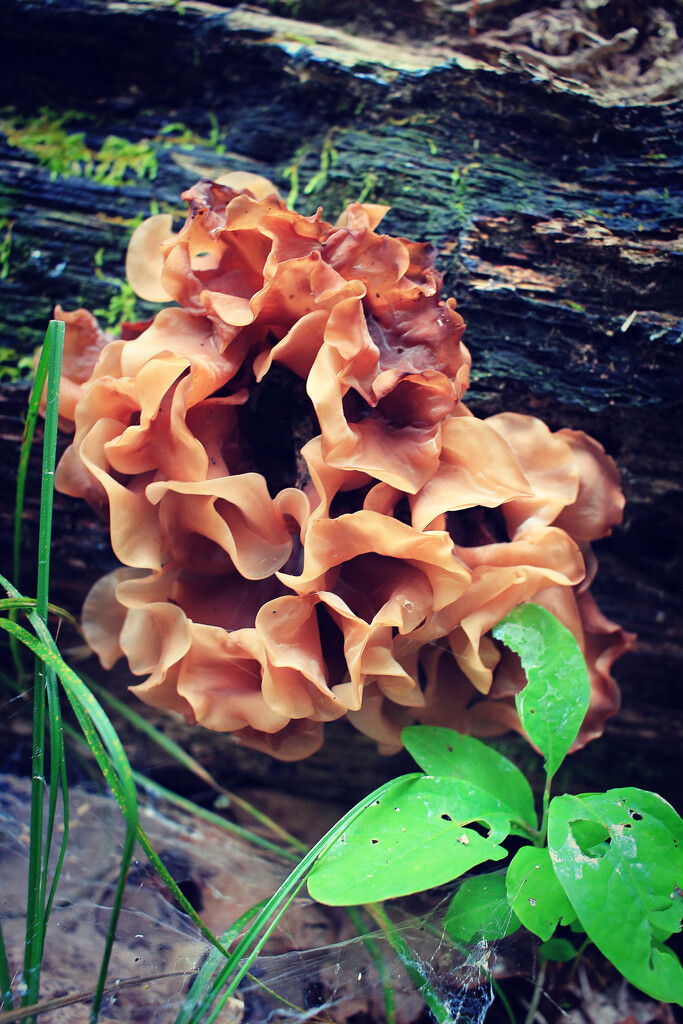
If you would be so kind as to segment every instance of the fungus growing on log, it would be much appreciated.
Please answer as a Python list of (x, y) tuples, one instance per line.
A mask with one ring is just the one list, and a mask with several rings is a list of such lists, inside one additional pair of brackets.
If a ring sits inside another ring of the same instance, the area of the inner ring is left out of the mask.
[(97, 582), (86, 599), (82, 621), (87, 639), (106, 667), (125, 654), (132, 672), (147, 678), (133, 689), (144, 702), (181, 712), (189, 722), (233, 733), (244, 743), (284, 759), (304, 758), (322, 744), (324, 723), (344, 716), (388, 752), (398, 749), (403, 725), (430, 721), (482, 736), (520, 728), (513, 697), (524, 682), (517, 662), (492, 642), (490, 628), (516, 605), (531, 599), (551, 609), (576, 636), (589, 663), (593, 697), (577, 745), (598, 734), (619, 703), (610, 665), (633, 639), (601, 615), (587, 589), (596, 567), (589, 544), (620, 522), (623, 504), (616, 467), (597, 442), (577, 431), (549, 429), (534, 417), (504, 413), (481, 421), (464, 406), (470, 362), (454, 300), (441, 298), (442, 280), (431, 247), (376, 232), (386, 208), (354, 202), (335, 224), (292, 212), (265, 179), (226, 176), (218, 182), (203, 180), (184, 193), (190, 215), (176, 236), (167, 217), (143, 224), (131, 239), (127, 268), (132, 287), (147, 299), (174, 300), (148, 323), (125, 326), (121, 340), (108, 339), (87, 311), (55, 314), (66, 321), (66, 350), (60, 416), (75, 434), (57, 470), (57, 489), (86, 499), (110, 524), (112, 547), (123, 567)]

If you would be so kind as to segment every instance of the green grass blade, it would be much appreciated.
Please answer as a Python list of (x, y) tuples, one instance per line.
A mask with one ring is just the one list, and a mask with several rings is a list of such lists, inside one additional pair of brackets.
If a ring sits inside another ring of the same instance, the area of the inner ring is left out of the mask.
[[(150, 862), (183, 910), (192, 920), (210, 944), (220, 950), (222, 954), (227, 956), (227, 952), (199, 916), (197, 912), (177, 885), (156, 852), (151, 842), (138, 822), (136, 826), (136, 837)], [(115, 772), (100, 738), (88, 715), (84, 714), (82, 708), (70, 698), (82, 732), (114, 796), (125, 814), (126, 798), (121, 788), (120, 780)], [(91, 694), (92, 700), (106, 720), (118, 742), (118, 738), (102, 709)], [(90, 693), (84, 682), (65, 665), (85, 691)], [(131, 781), (135, 782), (135, 774), (129, 765)]]
[[(16, 611), (31, 610), (36, 608), (37, 602), (36, 598), (22, 597), (20, 599), (10, 598), (0, 599), (0, 611)], [(48, 602), (48, 612), (57, 616), (67, 622), (80, 632), (80, 627), (78, 622), (75, 617), (65, 609)], [(11, 617), (16, 618), (13, 614)]]
[[(188, 1024), (196, 1008), (205, 999), (209, 983), (224, 956), (215, 948), (210, 951), (206, 960), (195, 979), (176, 1019), (175, 1024)], [(221, 937), (220, 942), (226, 949), (266, 904), (264, 899), (240, 916), (233, 924)]]
[[(68, 844), (69, 826), (69, 814), (68, 785), (61, 710), (55, 675), (51, 672), (48, 682), (48, 714), (50, 741), (50, 791), (42, 884), (41, 901), (44, 907), (44, 924), (46, 929), (48, 923)], [(49, 855), (53, 837), (56, 817), (57, 803), (60, 792), (62, 797), (62, 818), (63, 832), (59, 855), (48, 894)]]
[(211, 945), (220, 951), (222, 955), (227, 956), (227, 950), (223, 947), (221, 942), (210, 930), (179, 888), (154, 849), (153, 845), (142, 828), (138, 827), (137, 838), (148, 859), (185, 913), (191, 918), (197, 927)]
[[(46, 865), (50, 854), (49, 841), (43, 842), (44, 763), (46, 687), (54, 683), (52, 669), (38, 655), (35, 666), (30, 834), (24, 974), (26, 990), (23, 1000), (24, 1005), (36, 1002), (39, 994), (40, 970), (46, 925), (45, 914), (43, 878), (46, 868), (41, 870), (41, 861)], [(37, 601), (35, 614), (46, 624), (48, 610), (49, 574), (57, 431), (59, 386), (65, 325), (61, 322), (51, 321), (47, 330), (44, 348), (48, 353), (47, 402), (45, 415), (38, 551)], [(56, 805), (56, 779), (51, 784), (51, 806)]]
[(242, 826), (232, 823), (218, 814), (202, 807), (192, 801), (177, 794), (134, 770), (133, 775), (138, 786), (153, 795), (169, 802), (186, 812), (211, 824), (219, 827), (231, 834), (273, 854), (294, 862), (299, 861), (299, 856), (254, 833)]
[[(136, 808), (137, 800), (131, 769), (121, 743), (110, 721), (92, 693), (83, 681), (63, 660), (46, 625), (35, 612), (29, 612), (29, 620), (35, 631), (35, 635), (11, 620), (0, 619), (0, 627), (17, 638), (56, 672), (70, 701), (73, 697), (79, 707), (91, 720), (98, 732), (114, 767), (121, 770), (122, 796), (125, 805)], [(16, 588), (0, 573), (0, 584), (10, 596), (22, 600)], [(127, 806), (121, 808), (126, 814)]]
[(33, 740), (30, 809), (30, 834), (27, 895), (26, 926), (23, 969), (25, 992), (22, 1001), (24, 1006), (38, 1001), (42, 952), (44, 941), (44, 908), (42, 902), (41, 883), (43, 856), (43, 844), (44, 754), (43, 747), (45, 740), (45, 666), (36, 658), (33, 703)]
[[(97, 1021), (105, 991), (107, 975), (117, 926), (123, 901), (128, 872), (134, 855), (138, 824), (137, 796), (129, 763), (118, 738), (107, 717), (86, 686), (62, 660), (57, 651), (48, 649), (48, 654), (56, 655), (62, 667), (54, 666), (83, 731), (85, 725), (92, 725), (99, 735), (107, 755), (106, 764), (100, 765), (110, 785), (114, 777), (117, 782), (118, 801), (126, 822), (126, 829), (120, 861), (120, 866), (97, 984), (90, 1015), (91, 1024)], [(45, 652), (41, 652), (41, 657), (46, 658)]]
[(48, 373), (49, 357), (48, 341), (50, 328), (49, 328), (36, 370), (29, 401), (20, 450), (15, 503), (14, 529), (13, 574), (15, 581), (19, 586), (20, 576), (20, 567), (21, 527), (22, 523), (26, 483), (30, 453), (39, 411), (39, 407)]
[(37, 599), (37, 612), (43, 620), (47, 620), (52, 522), (58, 422), (59, 387), (65, 329), (65, 324), (60, 321), (51, 321), (46, 334), (45, 345), (49, 352), (48, 381), (45, 415), (41, 488), (38, 554)]
[(13, 1006), (11, 984), (11, 977), (8, 960), (7, 959), (2, 928), (0, 922), (0, 1009), (11, 1010)]
[[(280, 838), (289, 846), (295, 848), (301, 853), (307, 852), (308, 847), (291, 835), (268, 816), (239, 796), (221, 786), (207, 770), (178, 744), (158, 730), (145, 718), (88, 677), (84, 677), (86, 682), (101, 700), (113, 708), (167, 754), (217, 792), (226, 797), (228, 801), (246, 812)], [(280, 848), (279, 852), (286, 856), (286, 852)]]
[[(308, 874), (317, 860), (331, 846), (358, 815), (382, 796), (393, 783), (389, 782), (375, 790), (344, 815), (301, 860), (267, 903), (253, 923), (248, 932), (231, 952), (215, 981), (212, 991), (207, 997), (210, 1006), (220, 989), (224, 987), (222, 1001), (232, 995), (245, 975), (286, 908), (303, 885)], [(192, 1024), (201, 1019), (206, 1007), (206, 1003), (199, 1008), (199, 1016), (192, 1017)]]
[[(153, 866), (182, 908), (192, 919), (209, 943), (227, 956), (227, 952), (201, 919), (162, 863), (138, 820), (137, 797), (133, 773), (117, 734), (97, 700), (83, 681), (62, 659), (47, 629), (35, 613), (31, 613), (30, 620), (40, 638), (35, 637), (18, 624), (0, 619), (0, 627), (18, 636), (25, 645), (45, 659), (55, 668), (75, 713), (84, 736), (104, 776), (126, 819), (127, 829), (122, 860), (122, 879), (124, 865), (127, 874), (136, 837)], [(124, 878), (114, 900), (110, 929), (113, 943), (113, 933), (120, 909), (119, 894), (122, 899)], [(0, 574), (0, 584), (11, 593), (16, 591)], [(100, 977), (100, 982), (107, 978), (105, 970)], [(106, 951), (108, 956), (111, 949), (110, 943)]]
[[(126, 823), (126, 830), (119, 874), (90, 1021), (96, 1022), (103, 997), (110, 957), (122, 902), (127, 875), (134, 851), (138, 827), (137, 795), (129, 763), (118, 737), (104, 712), (86, 686), (61, 658), (45, 625), (33, 611), (29, 619), (39, 636), (34, 636), (17, 623), (0, 619), (0, 628), (15, 636), (57, 674), (87, 739), (87, 727), (92, 727), (99, 735), (106, 758), (98, 762), (121, 807)], [(0, 582), (9, 593), (15, 589), (0, 575)]]
[(244, 962), (233, 974), (229, 984), (218, 995), (218, 1000), (215, 1006), (206, 1019), (206, 1024), (213, 1024), (221, 1013), (228, 999), (235, 991), (245, 976), (249, 975), (249, 968), (272, 933), (284, 914), (305, 884), (305, 877), (302, 877), (280, 901), (274, 915), (259, 935), (257, 944)]
[[(374, 940), (368, 933), (368, 929), (365, 925), (361, 914), (357, 908), (349, 907), (347, 913), (357, 932), (361, 937), (379, 977), (382, 989), (386, 1024), (396, 1024), (396, 1015), (395, 996), (387, 969), (387, 963), (381, 951)], [(384, 926), (382, 930), (386, 933)]]
[[(21, 565), (21, 530), (23, 519), (26, 483), (31, 449), (43, 393), (48, 376), (52, 345), (55, 333), (55, 327), (59, 322), (51, 320), (46, 333), (45, 340), (36, 369), (30, 395), (20, 450), (15, 499), (13, 556), (13, 576), (16, 586), (20, 585)], [(21, 677), (26, 673), (21, 654), (21, 645), (15, 640), (11, 639), (10, 644), (17, 674)], [(61, 337), (65, 326), (61, 323)]]
[(443, 1024), (451, 1019), (450, 1013), (413, 957), (409, 947), (380, 904), (374, 904), (366, 907), (368, 912), (381, 928), (397, 956), (402, 963), (418, 991), (426, 1003), (438, 1024)]

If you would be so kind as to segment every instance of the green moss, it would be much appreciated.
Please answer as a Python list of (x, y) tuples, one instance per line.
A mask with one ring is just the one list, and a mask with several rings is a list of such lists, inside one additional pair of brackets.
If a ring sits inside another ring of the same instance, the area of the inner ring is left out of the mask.
[[(307, 164), (312, 165), (317, 144), (308, 140), (298, 147), (291, 162), (281, 171), (282, 177), (290, 183), (290, 190), (286, 201), (289, 208), (293, 210), (301, 196), (315, 196), (324, 190), (329, 190), (331, 172), (338, 162), (339, 155), (334, 143), (336, 139), (344, 136), (344, 131), (335, 125), (327, 133), (322, 141), (317, 159), (317, 169), (313, 170), (309, 179), (304, 183), (304, 171)], [(368, 193), (374, 185), (374, 180), (363, 182), (362, 189), (368, 183)], [(331, 198), (328, 193), (325, 197), (327, 206)]]
[(330, 170), (335, 166), (338, 160), (338, 154), (334, 146), (332, 140), (337, 128), (333, 128), (327, 133), (322, 145), (318, 170), (304, 188), (304, 194), (309, 195), (317, 192), (324, 187), (327, 181)]
[(365, 202), (374, 192), (377, 181), (377, 175), (370, 171), (367, 171), (364, 177), (359, 195), (357, 201), (361, 203)]
[[(107, 327), (118, 329), (123, 321), (132, 322), (140, 319), (137, 308), (137, 298), (130, 284), (121, 278), (105, 274), (103, 269), (105, 260), (105, 250), (103, 246), (94, 253), (94, 272), (97, 279), (114, 289), (107, 306), (94, 310), (94, 315), (102, 319)], [(116, 261), (118, 267), (118, 257)]]
[(481, 166), (480, 162), (471, 162), (463, 165), (457, 165), (453, 167), (450, 178), (451, 190), (449, 196), (449, 205), (454, 210), (461, 222), (465, 221), (466, 207), (466, 201), (468, 196), (469, 186), (467, 178), (468, 174), (473, 170)]
[(33, 356), (29, 355), (23, 355), (6, 345), (0, 345), (0, 381), (15, 381), (24, 380), (33, 374)]
[(299, 14), (302, 5), (301, 0), (267, 0), (269, 8), (275, 13), (285, 17), (297, 18)]
[(134, 322), (139, 318), (137, 310), (137, 296), (128, 282), (121, 280), (111, 281), (118, 288), (113, 294), (107, 307), (95, 310), (94, 315), (102, 319), (109, 328), (119, 328), (122, 322)]
[(119, 136), (109, 135), (98, 152), (92, 175), (95, 180), (103, 184), (114, 186), (122, 185), (133, 173), (138, 180), (146, 179), (155, 180), (158, 170), (157, 150), (145, 139), (134, 143)]
[(0, 118), (0, 129), (6, 137), (8, 144), (34, 156), (40, 165), (48, 170), (53, 178), (82, 176), (113, 187), (145, 179), (153, 181), (158, 174), (158, 158), (160, 153), (175, 147), (191, 150), (197, 147), (207, 147), (220, 154), (226, 150), (220, 141), (221, 129), (215, 115), (209, 114), (211, 129), (208, 137), (203, 137), (179, 121), (164, 126), (155, 137), (134, 141), (119, 135), (108, 135), (100, 147), (93, 147), (88, 142), (86, 132), (69, 130), (68, 126), (89, 116), (72, 110), (58, 114), (44, 106), (36, 116), (26, 118), (18, 116), (7, 107)]
[(87, 116), (70, 110), (58, 115), (44, 106), (37, 116), (26, 118), (7, 116), (10, 111), (4, 110), (5, 117), (0, 118), (0, 129), (6, 137), (8, 144), (34, 155), (40, 164), (48, 169), (52, 177), (91, 175), (93, 167), (93, 152), (86, 144), (84, 132), (69, 132), (64, 125)]
[(226, 149), (225, 144), (221, 142), (222, 130), (215, 114), (209, 112), (207, 116), (211, 127), (209, 134), (206, 138), (190, 128), (182, 122), (173, 122), (164, 126), (155, 138), (159, 142), (162, 149), (167, 149), (171, 147), (179, 147), (183, 149), (191, 150), (197, 147), (204, 147), (209, 148), (220, 154), (224, 153)]
[(293, 32), (286, 32), (283, 37), (285, 41), (298, 43), (304, 46), (310, 46), (314, 45), (315, 41), (312, 37)]
[(6, 279), (9, 275), (12, 240), (12, 230), (14, 222), (7, 218), (0, 218), (0, 280)]
[(8, 381), (12, 382), (30, 377), (33, 371), (33, 356), (20, 354), (15, 348), (6, 346), (0, 346), (0, 381)]
[(284, 168), (283, 175), (284, 179), (290, 181), (290, 190), (286, 202), (289, 209), (293, 209), (297, 201), (299, 193), (299, 173), (300, 167), (310, 150), (309, 144), (303, 144), (296, 150), (293, 160)]

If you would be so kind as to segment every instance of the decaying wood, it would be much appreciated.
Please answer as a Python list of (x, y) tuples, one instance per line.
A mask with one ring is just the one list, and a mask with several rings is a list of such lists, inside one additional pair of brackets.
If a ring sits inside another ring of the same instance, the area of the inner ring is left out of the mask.
[[(673, 708), (683, 661), (682, 616), (679, 601), (683, 556), (683, 471), (680, 458), (681, 396), (683, 385), (683, 188), (682, 113), (672, 72), (658, 103), (614, 103), (614, 92), (554, 74), (572, 62), (528, 58), (548, 72), (528, 71), (500, 19), (518, 17), (535, 4), (478, 3), (480, 39), (467, 36), (467, 4), (412, 3), (394, 38), (366, 35), (353, 26), (330, 26), (273, 15), (267, 8), (189, 2), (68, 0), (56, 5), (19, 0), (0, 0), (6, 39), (3, 58), (3, 99), (27, 118), (47, 103), (56, 111), (76, 110), (89, 118), (69, 123), (95, 152), (112, 133), (157, 147), (157, 175), (113, 188), (86, 175), (50, 175), (35, 153), (0, 138), (0, 219), (12, 236), (7, 276), (0, 281), (0, 342), (26, 352), (39, 342), (52, 306), (104, 308), (121, 284), (125, 246), (135, 217), (157, 206), (179, 210), (178, 194), (199, 177), (232, 167), (267, 174), (308, 213), (321, 203), (332, 220), (344, 202), (360, 196), (393, 206), (385, 222), (389, 232), (432, 241), (465, 320), (474, 368), (469, 404), (480, 415), (507, 409), (538, 414), (551, 425), (586, 429), (618, 460), (628, 500), (624, 526), (598, 548), (601, 566), (594, 590), (606, 614), (640, 634), (639, 650), (621, 661), (617, 671), (631, 709)], [(53, 561), (57, 596), (76, 607), (88, 584), (111, 564), (106, 535), (85, 509), (63, 498), (58, 499)], [(5, 476), (10, 477), (20, 429), (21, 388), (2, 386), (0, 408)], [(5, 489), (1, 506), (2, 560), (8, 565), (11, 489)], [(180, 121), (195, 133), (194, 141), (164, 146), (164, 127)], [(461, 48), (433, 27), (445, 15), (459, 18)], [(500, 20), (489, 29), (482, 19), (489, 12)], [(16, 124), (16, 113), (4, 112), (5, 124)], [(660, 3), (674, 21), (675, 4)], [(212, 123), (220, 132), (209, 145)]]

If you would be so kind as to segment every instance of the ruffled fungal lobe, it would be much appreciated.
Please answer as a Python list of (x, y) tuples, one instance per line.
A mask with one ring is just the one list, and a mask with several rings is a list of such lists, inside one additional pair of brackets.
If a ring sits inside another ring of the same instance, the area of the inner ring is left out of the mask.
[(552, 432), (534, 417), (506, 413), (481, 421), (463, 405), (471, 359), (461, 340), (465, 326), (452, 299), (443, 300), (431, 247), (377, 232), (385, 207), (352, 203), (335, 224), (289, 211), (269, 181), (228, 175), (217, 182), (202, 180), (185, 193), (189, 217), (176, 235), (168, 216), (143, 223), (131, 239), (127, 267), (132, 286), (147, 300), (174, 301), (147, 324), (124, 326), (121, 340), (109, 340), (86, 311), (66, 312), (67, 344), (60, 415), (75, 435), (58, 468), (57, 487), (85, 499), (109, 521), (113, 548), (123, 567), (95, 584), (84, 606), (83, 627), (91, 645), (107, 667), (123, 655), (142, 682), (134, 689), (143, 700), (287, 760), (308, 755), (321, 745), (324, 723), (345, 716), (388, 751), (400, 747), (400, 729), (411, 721), (436, 722), (485, 736), (520, 726), (512, 698), (522, 684), (518, 666), (493, 643), (489, 631), (500, 618), (524, 600), (544, 602), (572, 629), (589, 661), (593, 696), (579, 742), (597, 735), (619, 700), (609, 668), (632, 639), (602, 617), (586, 588), (596, 566), (589, 545), (619, 521), (623, 505), (617, 469), (598, 443), (577, 431)]

